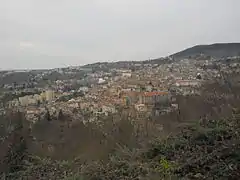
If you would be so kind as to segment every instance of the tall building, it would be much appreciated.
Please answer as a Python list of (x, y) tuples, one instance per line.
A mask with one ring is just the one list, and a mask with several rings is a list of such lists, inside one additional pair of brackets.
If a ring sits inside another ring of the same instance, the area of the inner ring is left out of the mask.
[(29, 97), (27, 96), (23, 96), (25, 97), (19, 97), (19, 101), (21, 106), (27, 106), (29, 103)]
[(142, 94), (139, 97), (139, 102), (142, 104), (147, 104), (149, 105), (159, 103), (164, 103), (168, 102), (169, 98), (169, 96), (168, 92), (146, 92)]
[(54, 99), (55, 95), (54, 91), (50, 90), (48, 90), (45, 92), (46, 96), (46, 101), (50, 101)]

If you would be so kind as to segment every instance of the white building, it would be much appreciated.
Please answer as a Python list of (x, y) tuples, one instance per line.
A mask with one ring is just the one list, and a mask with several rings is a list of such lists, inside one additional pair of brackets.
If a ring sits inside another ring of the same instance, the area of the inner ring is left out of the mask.
[(84, 87), (80, 87), (78, 91), (78, 92), (82, 92), (81, 91), (86, 93), (87, 92), (89, 91), (89, 88), (85, 86)]
[(103, 78), (99, 78), (98, 83), (98, 84), (102, 84), (106, 82)]
[(196, 80), (179, 80), (176, 82), (176, 86), (178, 87), (185, 86), (198, 86), (202, 83), (200, 81)]
[(132, 73), (127, 72), (123, 72), (125, 73), (122, 73), (122, 77), (126, 77), (127, 78), (132, 76)]

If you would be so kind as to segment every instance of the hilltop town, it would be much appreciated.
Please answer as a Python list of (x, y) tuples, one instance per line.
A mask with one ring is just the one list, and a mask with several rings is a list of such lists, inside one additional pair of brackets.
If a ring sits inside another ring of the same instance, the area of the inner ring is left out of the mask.
[[(81, 120), (85, 124), (91, 122), (98, 123), (99, 119), (116, 114), (121, 113), (126, 110), (128, 115), (136, 120), (144, 115), (144, 117), (152, 118), (178, 110), (177, 96), (201, 95), (201, 87), (205, 84), (214, 81), (223, 79), (228, 74), (235, 73), (239, 73), (239, 56), (221, 59), (217, 59), (201, 54), (201, 55), (176, 61), (173, 57), (168, 57), (157, 60), (153, 60), (136, 62), (99, 63), (77, 67), (60, 68), (48, 70), (12, 72), (7, 71), (0, 74), (2, 80), (1, 95), (1, 113), (4, 113), (6, 109), (14, 109), (25, 113), (27, 119), (33, 123), (47, 117), (50, 119), (58, 119), (63, 114), (75, 120)], [(10, 79), (8, 84), (7, 79)]]

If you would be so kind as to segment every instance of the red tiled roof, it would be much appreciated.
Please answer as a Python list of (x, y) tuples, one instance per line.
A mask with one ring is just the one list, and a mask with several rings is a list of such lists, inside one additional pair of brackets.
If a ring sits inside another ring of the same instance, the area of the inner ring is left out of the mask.
[(162, 95), (166, 95), (169, 93), (167, 92), (161, 92), (155, 91), (157, 92), (146, 92), (145, 91), (144, 96), (151, 96)]

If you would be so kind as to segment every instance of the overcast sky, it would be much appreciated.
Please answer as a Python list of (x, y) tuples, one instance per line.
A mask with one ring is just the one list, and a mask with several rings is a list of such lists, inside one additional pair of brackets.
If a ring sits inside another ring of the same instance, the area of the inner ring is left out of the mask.
[(72, 65), (81, 65), (101, 61), (138, 60), (143, 60), (165, 56), (192, 46), (199, 44), (208, 44), (218, 42), (240, 42), (240, 0), (0, 0), (0, 69), (47, 68), (60, 67)]

